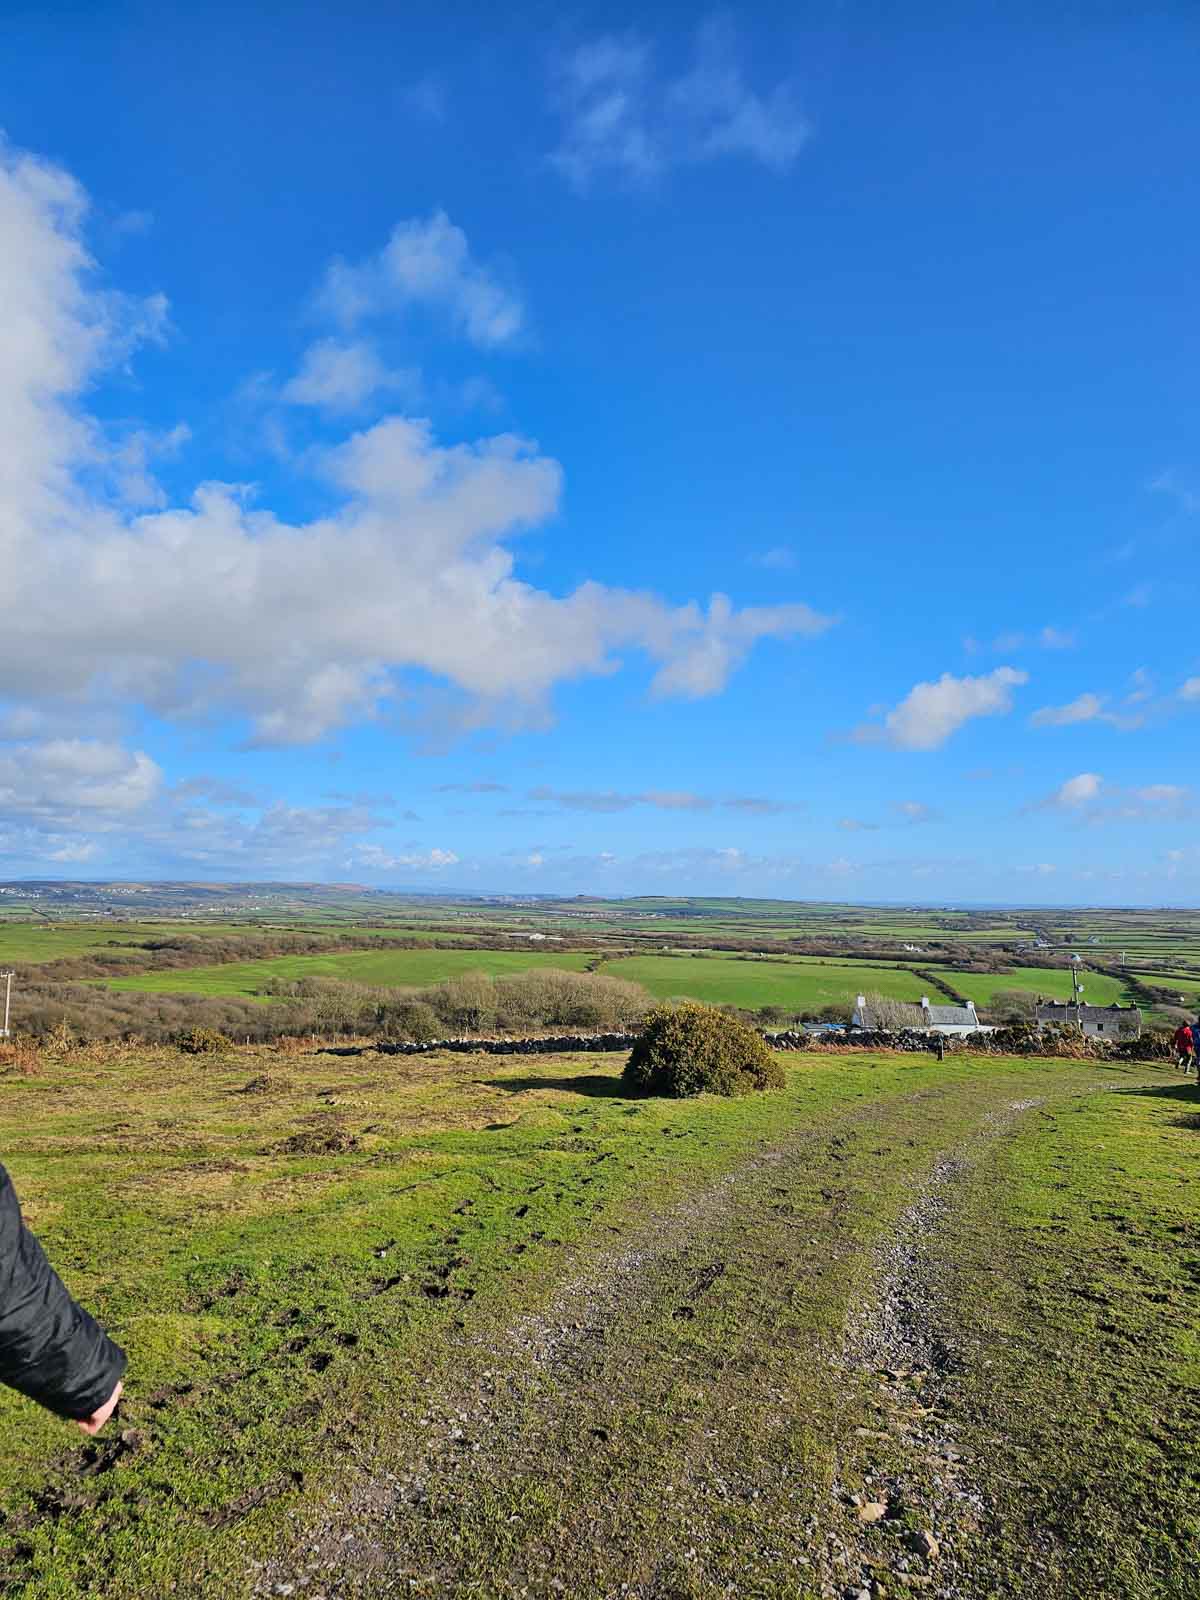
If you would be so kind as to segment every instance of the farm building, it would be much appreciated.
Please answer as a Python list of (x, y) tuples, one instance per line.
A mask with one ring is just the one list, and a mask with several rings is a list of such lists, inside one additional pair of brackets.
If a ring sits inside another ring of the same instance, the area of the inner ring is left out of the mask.
[(1035, 1013), (1036, 1022), (1039, 1029), (1049, 1026), (1078, 1026), (1087, 1037), (1114, 1038), (1139, 1037), (1142, 1024), (1141, 1011), (1135, 1006), (1124, 1007), (1116, 1003), (1106, 1007), (1072, 1002), (1038, 1002)]
[[(920, 1017), (915, 1006), (906, 1009), (912, 1011), (912, 1019), (902, 1021), (899, 1026), (913, 1031), (954, 1035), (992, 1030), (979, 1022), (973, 1002), (969, 1000), (962, 1004), (932, 1005), (928, 997), (922, 996), (920, 1003)], [(877, 1017), (873, 1015), (873, 1009), (864, 996), (859, 994), (851, 1021), (851, 1027), (888, 1030), (896, 1028), (898, 1024), (890, 1015)]]

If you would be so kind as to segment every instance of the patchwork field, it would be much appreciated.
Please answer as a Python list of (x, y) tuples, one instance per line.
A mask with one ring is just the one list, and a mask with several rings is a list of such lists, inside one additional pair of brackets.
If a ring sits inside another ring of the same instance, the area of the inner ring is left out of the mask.
[(1191, 1410), (1200, 1370), (1200, 1096), (1161, 1068), (1052, 1061), (858, 1054), (790, 1057), (786, 1090), (737, 1101), (636, 1100), (623, 1091), (619, 1057), (398, 1057), (250, 1050), (209, 1058), (115, 1048), (44, 1055), (0, 1077), (0, 1148), (53, 1261), (131, 1353), (129, 1392), (114, 1426), (92, 1442), (8, 1392), (0, 1394), (0, 1583), (21, 1600), (211, 1594), (599, 1596), (806, 1600), (865, 1587), (880, 1600), (927, 1590), (963, 1596), (1182, 1598), (1200, 1589), (1198, 1452)]

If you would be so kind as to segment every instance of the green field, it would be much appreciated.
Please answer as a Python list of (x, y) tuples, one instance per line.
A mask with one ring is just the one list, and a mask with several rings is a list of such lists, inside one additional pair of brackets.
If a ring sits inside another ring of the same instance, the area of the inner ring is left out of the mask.
[[(990, 1005), (997, 993), (1013, 990), (1039, 994), (1048, 999), (1070, 1000), (1072, 993), (1070, 972), (1062, 968), (1017, 967), (1000, 974), (980, 974), (949, 971), (945, 973), (946, 980), (957, 991), (980, 1006)], [(1080, 976), (1086, 1003), (1100, 1005), (1129, 1004), (1130, 998), (1122, 983), (1105, 975), (1085, 970)]]
[(475, 971), (499, 976), (545, 966), (580, 971), (594, 958), (587, 952), (573, 951), (401, 949), (284, 957), (138, 975), (106, 981), (105, 986), (117, 990), (257, 997), (271, 980), (293, 982), (308, 978), (323, 978), (382, 987), (422, 986)]
[[(870, 1582), (881, 1600), (917, 1592), (913, 1576), (997, 1600), (1182, 1600), (1200, 1589), (1200, 1483), (1192, 1406), (1200, 1369), (1200, 1097), (1161, 1068), (989, 1057), (791, 1056), (785, 1090), (733, 1101), (631, 1099), (610, 1056), (491, 1059), (234, 1051), (208, 1059), (120, 1048), (51, 1054), (0, 1079), (0, 1148), (52, 1261), (131, 1353), (128, 1392), (114, 1425), (92, 1442), (10, 1392), (0, 1393), (0, 1584), (18, 1600), (269, 1595), (669, 1596), (812, 1600)], [(922, 1285), (900, 1321), (891, 1314), (897, 1242), (906, 1283)], [(913, 1553), (925, 1529), (937, 1530), (937, 1560)], [(853, 1497), (886, 1508), (878, 1525), (858, 1517)]]
[(899, 999), (918, 999), (931, 987), (911, 972), (885, 966), (845, 965), (783, 960), (755, 961), (726, 957), (638, 956), (604, 963), (602, 972), (638, 982), (655, 995), (664, 998), (686, 996), (714, 1004), (730, 1004), (752, 1010), (770, 1004), (800, 1011), (835, 1004), (853, 1005), (857, 993), (874, 991)]

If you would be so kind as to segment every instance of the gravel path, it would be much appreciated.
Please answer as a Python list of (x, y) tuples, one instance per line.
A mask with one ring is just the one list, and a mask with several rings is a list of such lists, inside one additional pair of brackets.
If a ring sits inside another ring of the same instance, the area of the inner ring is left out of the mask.
[(963, 1600), (972, 1593), (964, 1550), (990, 1518), (991, 1506), (974, 1479), (972, 1459), (954, 1430), (954, 1390), (968, 1374), (939, 1305), (939, 1234), (954, 1200), (954, 1187), (973, 1167), (985, 1148), (1041, 1100), (1015, 1100), (984, 1118), (974, 1139), (937, 1160), (921, 1193), (902, 1215), (893, 1233), (877, 1253), (877, 1294), (857, 1310), (847, 1327), (844, 1362), (877, 1382), (881, 1428), (858, 1430), (859, 1455), (869, 1455), (872, 1442), (885, 1443), (888, 1463), (903, 1460), (903, 1466), (868, 1467), (861, 1473), (866, 1491), (849, 1494), (839, 1482), (837, 1492), (853, 1506), (861, 1531), (860, 1562), (845, 1571), (845, 1600), (872, 1600), (882, 1571), (893, 1574), (906, 1586), (945, 1600)]

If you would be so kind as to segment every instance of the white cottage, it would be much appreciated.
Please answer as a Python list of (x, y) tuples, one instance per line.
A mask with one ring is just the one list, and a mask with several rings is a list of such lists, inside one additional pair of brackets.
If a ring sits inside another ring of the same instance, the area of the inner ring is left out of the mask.
[[(980, 1023), (973, 1002), (969, 1000), (962, 1004), (932, 1004), (927, 996), (922, 996), (918, 1015), (917, 1006), (911, 1007), (912, 1020), (902, 1022), (899, 1027), (913, 1031), (954, 1035), (993, 1031), (992, 1027)], [(859, 994), (851, 1022), (852, 1027), (886, 1030), (897, 1028), (893, 1020), (876, 1019), (864, 995)]]

